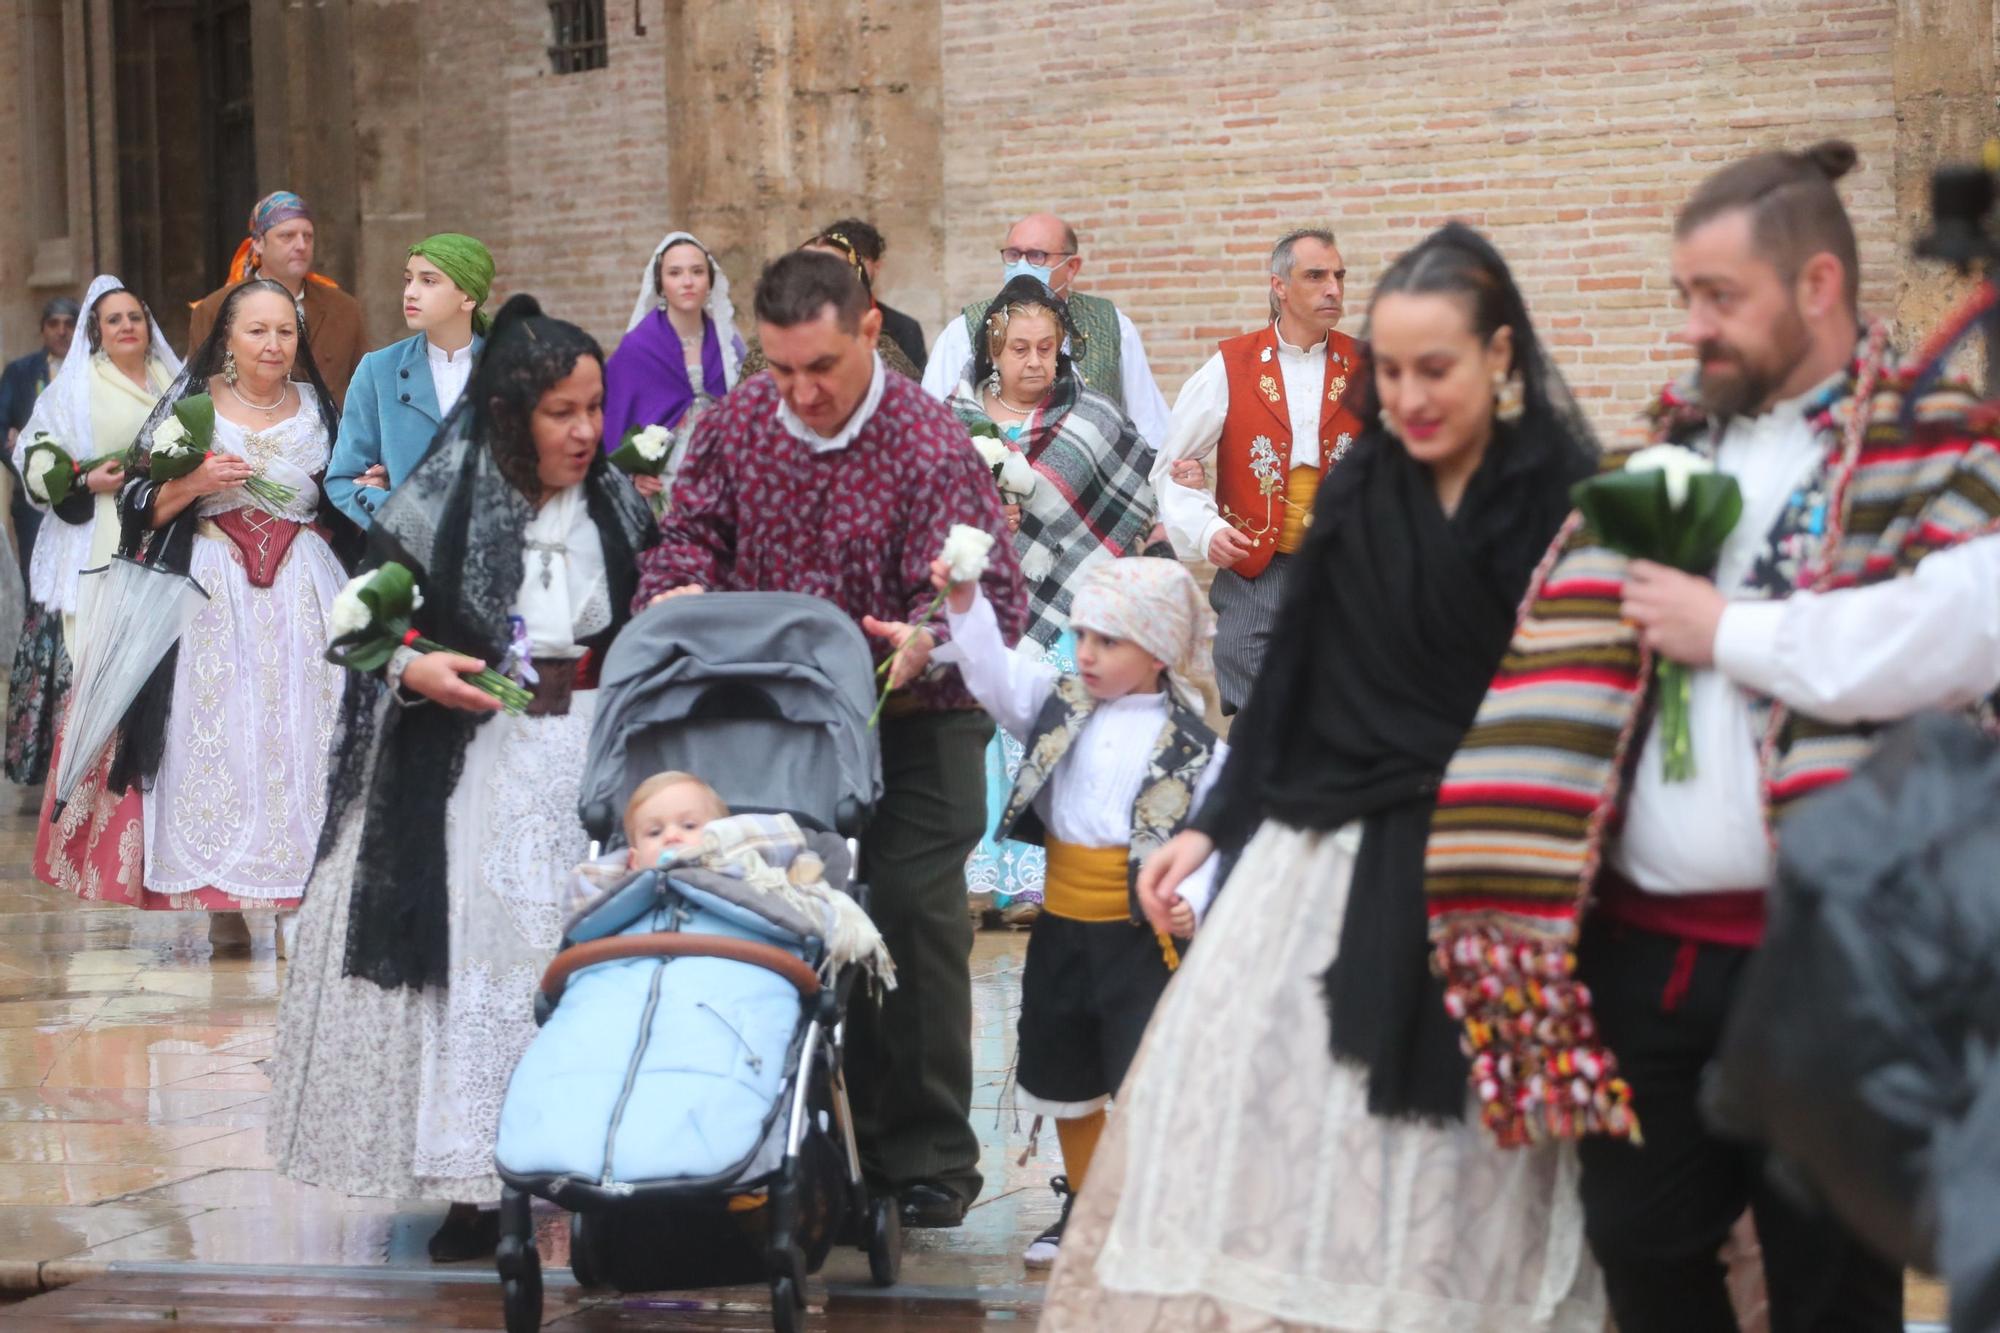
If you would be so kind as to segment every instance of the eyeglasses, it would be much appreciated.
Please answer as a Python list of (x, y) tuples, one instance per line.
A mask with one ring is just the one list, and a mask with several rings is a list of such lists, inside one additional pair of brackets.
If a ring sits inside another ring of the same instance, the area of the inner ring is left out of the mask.
[(999, 253), (1004, 263), (1011, 264), (1024, 260), (1037, 267), (1049, 266), (1052, 260), (1060, 260), (1073, 255), (1076, 252), (1064, 251), (1047, 251), (1039, 249), (1024, 249), (1012, 247), (1002, 247)]

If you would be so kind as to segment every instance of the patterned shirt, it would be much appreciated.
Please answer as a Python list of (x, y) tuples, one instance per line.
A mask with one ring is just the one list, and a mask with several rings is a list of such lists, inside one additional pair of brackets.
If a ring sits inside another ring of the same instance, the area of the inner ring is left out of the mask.
[[(818, 455), (785, 430), (779, 419), (780, 396), (770, 375), (751, 376), (713, 407), (696, 426), (678, 476), (660, 544), (641, 556), (635, 611), (661, 592), (689, 583), (719, 591), (793, 591), (825, 598), (855, 618), (916, 622), (935, 600), (929, 570), (953, 525), (981, 528), (996, 538), (981, 585), (1009, 642), (1017, 639), (1027, 620), (1024, 585), (990, 473), (950, 409), (901, 376), (886, 375), (879, 405), (847, 447)], [(907, 691), (919, 708), (977, 708), (954, 668), (937, 668)], [(942, 611), (926, 625), (941, 643), (950, 636)], [(869, 636), (877, 662), (887, 657), (887, 643)]]

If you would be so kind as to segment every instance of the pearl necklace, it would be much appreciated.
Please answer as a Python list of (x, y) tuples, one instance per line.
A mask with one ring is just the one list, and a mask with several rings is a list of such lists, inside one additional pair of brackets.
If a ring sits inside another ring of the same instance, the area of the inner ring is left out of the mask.
[(247, 398), (233, 382), (224, 381), (230, 393), (245, 408), (268, 415), (282, 407), (289, 393), (289, 385), (282, 386), (277, 400), (269, 404), (261, 404)]
[(1028, 408), (1020, 408), (1006, 401), (1003, 395), (997, 390), (989, 390), (988, 394), (993, 402), (1018, 416), (1029, 417), (1041, 409), (1042, 404), (1037, 404)]

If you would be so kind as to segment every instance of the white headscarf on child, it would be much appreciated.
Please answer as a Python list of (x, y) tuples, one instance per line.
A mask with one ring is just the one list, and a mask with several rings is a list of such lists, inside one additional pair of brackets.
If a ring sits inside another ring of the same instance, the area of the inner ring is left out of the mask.
[(1213, 682), (1212, 643), (1216, 630), (1215, 616), (1191, 575), (1178, 561), (1151, 557), (1133, 557), (1103, 561), (1092, 568), (1073, 597), (1070, 626), (1135, 643), (1169, 666), (1169, 684), (1191, 708), (1200, 711), (1204, 705), (1202, 686)]

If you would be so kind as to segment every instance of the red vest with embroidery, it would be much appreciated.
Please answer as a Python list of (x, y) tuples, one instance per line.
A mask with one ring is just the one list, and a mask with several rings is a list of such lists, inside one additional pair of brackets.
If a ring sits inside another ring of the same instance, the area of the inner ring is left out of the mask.
[[(1232, 569), (1243, 578), (1256, 578), (1271, 563), (1282, 527), (1292, 441), (1291, 418), (1278, 358), (1276, 323), (1219, 343), (1228, 387), (1228, 406), (1216, 452), (1216, 496), (1221, 516), (1252, 542), (1252, 551)], [(1329, 333), (1319, 420), (1320, 470), (1322, 477), (1339, 461), (1361, 430), (1360, 414), (1370, 372), (1365, 344), (1335, 330)]]

